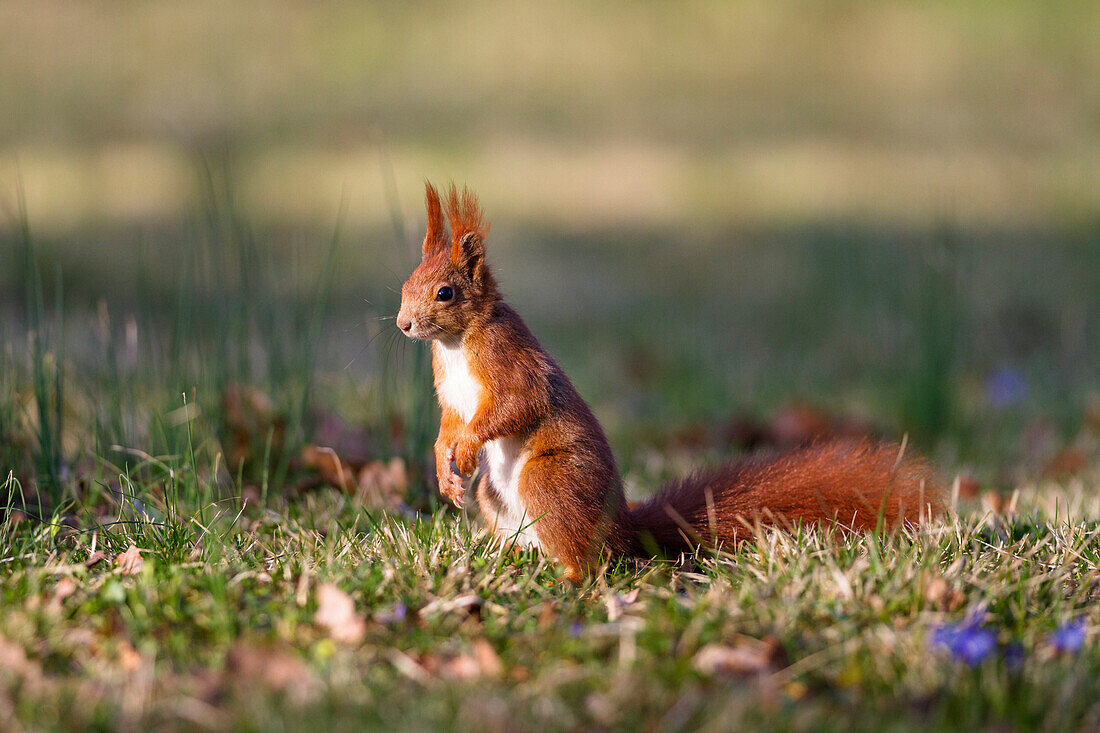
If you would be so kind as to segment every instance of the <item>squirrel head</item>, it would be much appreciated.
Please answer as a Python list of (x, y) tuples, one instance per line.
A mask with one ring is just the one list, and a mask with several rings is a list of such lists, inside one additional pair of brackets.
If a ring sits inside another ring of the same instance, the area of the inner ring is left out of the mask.
[[(444, 202), (430, 183), (426, 183), (425, 197), (428, 221), (421, 262), (403, 285), (401, 304), (396, 324), (407, 336), (418, 339), (447, 340), (460, 339), (470, 324), (489, 311), (497, 298), (496, 285), (485, 262), (484, 240), (490, 228), (482, 221), (482, 212), (476, 196), (465, 187), (460, 192), (453, 183), (449, 187)], [(450, 235), (448, 239), (444, 217), (444, 207), (450, 224)]]

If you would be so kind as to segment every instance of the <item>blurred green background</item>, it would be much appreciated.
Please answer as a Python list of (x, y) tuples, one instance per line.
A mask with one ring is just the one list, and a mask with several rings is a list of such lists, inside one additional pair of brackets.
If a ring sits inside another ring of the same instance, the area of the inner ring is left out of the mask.
[[(947, 462), (1011, 452), (1032, 421), (1045, 420), (1064, 436), (1074, 436), (1100, 380), (1100, 9), (1098, 3), (631, 2), (611, 3), (32, 2), (0, 1), (0, 329), (13, 375), (33, 360), (35, 317), (75, 385), (67, 395), (97, 415), (100, 442), (144, 447), (183, 392), (203, 384), (262, 383), (278, 400), (287, 374), (310, 375), (288, 401), (319, 400), (378, 430), (431, 413), (422, 392), (424, 347), (397, 339), (389, 320), (423, 234), (422, 181), (467, 183), (479, 193), (493, 227), (490, 253), (508, 297), (579, 384), (630, 463), (635, 447), (658, 435), (804, 400), (908, 433)], [(150, 418), (133, 417), (136, 404), (155, 405)], [(75, 434), (69, 450), (93, 449)]]

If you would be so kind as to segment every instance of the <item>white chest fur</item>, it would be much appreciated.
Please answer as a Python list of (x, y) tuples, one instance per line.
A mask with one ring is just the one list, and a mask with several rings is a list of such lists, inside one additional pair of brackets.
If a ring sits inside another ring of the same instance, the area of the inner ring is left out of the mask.
[[(506, 541), (513, 541), (522, 546), (538, 546), (538, 541), (532, 525), (537, 518), (529, 515), (519, 495), (520, 475), (527, 458), (521, 436), (507, 436), (487, 442), (482, 452), (483, 462), (482, 469), (488, 473), (489, 479), (502, 505), (500, 516), (485, 519), (495, 525), (498, 533)], [(441, 402), (457, 413), (464, 423), (469, 423), (477, 411), (483, 385), (472, 372), (461, 344), (448, 345), (437, 340), (435, 345), (440, 361), (441, 372), (437, 390)]]
[(469, 423), (477, 409), (482, 387), (478, 379), (473, 375), (461, 344), (448, 345), (440, 341), (434, 344), (441, 361), (441, 379), (437, 387), (439, 398), (446, 405), (458, 413), (464, 423)]

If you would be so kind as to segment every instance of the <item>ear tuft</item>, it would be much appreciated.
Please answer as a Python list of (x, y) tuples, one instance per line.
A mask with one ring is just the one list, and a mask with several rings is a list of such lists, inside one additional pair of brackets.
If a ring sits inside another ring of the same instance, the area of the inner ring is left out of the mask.
[(425, 181), (425, 201), (428, 217), (427, 230), (423, 245), (423, 256), (441, 251), (447, 247), (447, 239), (444, 225), (441, 202), (437, 191), (430, 182)]
[(484, 240), (489, 230), (489, 226), (483, 222), (483, 214), (476, 195), (465, 186), (460, 192), (452, 181), (447, 192), (446, 209), (452, 232), (452, 241), (451, 258), (453, 263), (475, 280), (480, 278), (485, 257)]
[(446, 206), (447, 214), (452, 230), (453, 245), (457, 247), (464, 237), (470, 234), (475, 234), (482, 242), (489, 231), (489, 226), (483, 222), (483, 213), (476, 195), (464, 186), (460, 193), (453, 181), (448, 188)]

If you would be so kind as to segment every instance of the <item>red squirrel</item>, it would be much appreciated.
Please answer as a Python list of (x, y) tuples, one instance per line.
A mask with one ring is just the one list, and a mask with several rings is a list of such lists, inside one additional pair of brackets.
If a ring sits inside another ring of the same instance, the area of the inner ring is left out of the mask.
[[(545, 551), (564, 565), (566, 577), (577, 582), (608, 557), (676, 555), (701, 545), (730, 546), (752, 536), (755, 524), (835, 522), (853, 530), (868, 530), (880, 525), (912, 524), (941, 510), (940, 498), (926, 463), (893, 445), (859, 441), (827, 442), (771, 457), (742, 460), (674, 482), (640, 505), (629, 507), (610, 446), (599, 423), (563, 371), (504, 299), (486, 262), (485, 240), (489, 230), (475, 194), (451, 185), (443, 202), (430, 182), (426, 186), (427, 229), (421, 262), (404, 284), (397, 325), (410, 338), (432, 341), (434, 382), (442, 412), (435, 454), (439, 490), (449, 500), (461, 508), (465, 490), (461, 475), (483, 468), (475, 495), (483, 518), (499, 539)], [(444, 209), (451, 228), (447, 236)]]

